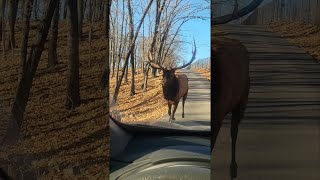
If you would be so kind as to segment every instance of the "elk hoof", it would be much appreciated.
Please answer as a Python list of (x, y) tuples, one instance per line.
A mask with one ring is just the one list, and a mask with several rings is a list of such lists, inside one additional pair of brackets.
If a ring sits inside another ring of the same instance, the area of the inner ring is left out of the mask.
[(182, 114), (182, 118), (184, 118), (184, 114)]
[(230, 174), (232, 179), (237, 177), (237, 168), (238, 168), (236, 163), (232, 164), (231, 163), (230, 170)]

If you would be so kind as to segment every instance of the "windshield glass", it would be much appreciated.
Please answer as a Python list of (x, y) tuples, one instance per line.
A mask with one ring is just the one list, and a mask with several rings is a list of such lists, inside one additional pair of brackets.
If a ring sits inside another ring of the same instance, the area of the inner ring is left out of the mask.
[(139, 124), (169, 128), (210, 131), (210, 2), (205, 0), (189, 0), (151, 1), (147, 0), (135, 1), (123, 1), (119, 0), (112, 3), (111, 11), (110, 34), (110, 109), (112, 118), (127, 124)]

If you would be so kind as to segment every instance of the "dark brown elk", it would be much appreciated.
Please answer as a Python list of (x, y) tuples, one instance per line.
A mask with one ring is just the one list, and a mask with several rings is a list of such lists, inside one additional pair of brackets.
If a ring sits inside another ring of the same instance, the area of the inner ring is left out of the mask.
[[(247, 49), (239, 41), (221, 37), (213, 37), (212, 42), (211, 53), (213, 65), (213, 111), (213, 116), (211, 122), (212, 133), (211, 144), (212, 151), (214, 148), (218, 134), (225, 116), (227, 113), (232, 112), (231, 125), (232, 153), (232, 158), (230, 168), (230, 172), (231, 178), (237, 178), (237, 165), (235, 157), (237, 136), (238, 132), (238, 126), (244, 114), (248, 100), (248, 96), (250, 87), (249, 68), (249, 58)], [(212, 152), (212, 157), (215, 155)]]
[(182, 98), (182, 118), (184, 118), (184, 107), (185, 103), (188, 93), (188, 77), (184, 74), (175, 74), (176, 70), (184, 68), (190, 65), (195, 60), (196, 52), (196, 44), (194, 43), (195, 48), (192, 52), (192, 56), (191, 60), (187, 63), (179, 67), (174, 67), (166, 68), (162, 67), (159, 63), (154, 63), (150, 50), (149, 52), (149, 56), (148, 57), (150, 66), (153, 68), (162, 70), (163, 77), (162, 82), (162, 86), (164, 98), (167, 102), (168, 108), (169, 122), (171, 122), (175, 120), (174, 114), (175, 114), (177, 108), (181, 98)]

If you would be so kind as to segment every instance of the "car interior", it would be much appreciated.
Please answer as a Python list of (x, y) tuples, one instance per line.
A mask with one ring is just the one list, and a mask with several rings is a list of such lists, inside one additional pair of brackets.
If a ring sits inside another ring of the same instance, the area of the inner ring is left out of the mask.
[(124, 124), (110, 117), (110, 179), (115, 180), (130, 180), (134, 179), (138, 180), (157, 179), (188, 179), (193, 180), (210, 179), (210, 131), (199, 131), (161, 128), (152, 126), (142, 125), (136, 125)]

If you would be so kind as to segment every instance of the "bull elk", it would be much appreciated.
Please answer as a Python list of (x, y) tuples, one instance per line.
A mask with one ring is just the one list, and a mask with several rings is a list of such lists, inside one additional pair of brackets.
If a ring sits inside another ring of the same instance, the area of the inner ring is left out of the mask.
[[(162, 87), (164, 98), (167, 102), (168, 108), (169, 122), (173, 122), (175, 119), (174, 115), (175, 113), (181, 98), (182, 98), (182, 118), (184, 118), (184, 107), (185, 103), (188, 93), (188, 77), (184, 74), (175, 74), (176, 70), (184, 68), (192, 64), (196, 57), (196, 50), (197, 52), (195, 41), (194, 42), (194, 50), (192, 50), (192, 56), (191, 60), (187, 63), (181, 66), (172, 68), (173, 67), (167, 68), (162, 67), (159, 63), (155, 63), (154, 60), (150, 51), (149, 52), (148, 58), (150, 66), (153, 68), (162, 70), (162, 77), (163, 75), (162, 83)], [(172, 106), (173, 104), (173, 108), (172, 110)]]
[(249, 58), (247, 49), (239, 41), (221, 37), (214, 37), (212, 40), (212, 46), (211, 51), (213, 66), (213, 79), (214, 83), (213, 96), (213, 117), (211, 121), (212, 134), (211, 143), (211, 150), (213, 150), (219, 131), (225, 116), (227, 113), (232, 112), (231, 125), (232, 155), (230, 170), (231, 178), (237, 178), (237, 164), (235, 159), (236, 145), (238, 130), (238, 126), (244, 114), (248, 100), (248, 96), (250, 87), (249, 68)]

